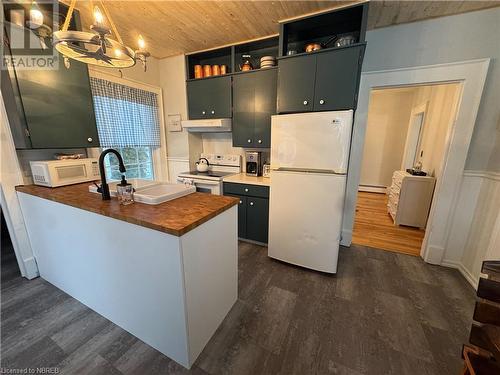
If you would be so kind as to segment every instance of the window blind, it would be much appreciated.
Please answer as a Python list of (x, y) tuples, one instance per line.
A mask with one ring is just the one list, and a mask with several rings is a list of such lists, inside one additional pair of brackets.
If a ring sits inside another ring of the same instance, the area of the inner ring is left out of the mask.
[(158, 97), (155, 93), (93, 77), (90, 77), (98, 133), (101, 147), (132, 147), (139, 146), (160, 147), (160, 127), (158, 111)]

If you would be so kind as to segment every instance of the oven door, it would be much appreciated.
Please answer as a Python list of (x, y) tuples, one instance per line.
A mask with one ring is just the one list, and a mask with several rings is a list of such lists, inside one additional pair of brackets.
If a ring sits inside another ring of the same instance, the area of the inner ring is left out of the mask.
[(216, 195), (221, 195), (221, 181), (207, 180), (189, 178), (179, 177), (177, 179), (177, 183), (183, 183), (192, 184), (196, 187), (196, 191), (201, 192), (208, 193)]

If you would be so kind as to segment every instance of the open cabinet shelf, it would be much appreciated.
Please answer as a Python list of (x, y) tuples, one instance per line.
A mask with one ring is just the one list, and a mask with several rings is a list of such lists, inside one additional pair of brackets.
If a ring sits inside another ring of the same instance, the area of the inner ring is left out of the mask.
[(361, 43), (365, 42), (366, 25), (368, 10), (368, 3), (364, 3), (333, 10), (325, 13), (306, 17), (281, 23), (280, 28), (280, 40), (279, 53), (280, 57), (289, 55), (300, 54), (304, 52), (307, 45), (311, 43), (317, 43), (321, 44), (332, 41), (328, 48), (333, 49), (334, 42), (333, 37), (351, 36), (355, 36), (355, 43)]

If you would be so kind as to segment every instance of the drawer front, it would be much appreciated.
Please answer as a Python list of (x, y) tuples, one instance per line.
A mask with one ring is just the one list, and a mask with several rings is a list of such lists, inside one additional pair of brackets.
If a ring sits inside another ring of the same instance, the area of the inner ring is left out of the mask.
[(246, 184), (232, 183), (224, 182), (223, 185), (224, 194), (232, 194), (257, 197), (269, 198), (269, 186), (252, 185)]

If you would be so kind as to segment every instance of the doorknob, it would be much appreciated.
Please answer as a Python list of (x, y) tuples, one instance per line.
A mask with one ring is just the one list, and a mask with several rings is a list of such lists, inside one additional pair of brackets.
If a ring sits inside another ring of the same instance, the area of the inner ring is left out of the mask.
[(248, 139), (247, 142), (250, 143), (253, 141), (250, 139)]
[(206, 113), (206, 111), (202, 111), (202, 114), (205, 115)]
[(322, 98), (319, 102), (320, 105), (323, 105), (325, 102)]
[(262, 140), (258, 140), (258, 143), (261, 144), (262, 142)]
[(87, 140), (89, 143), (93, 141), (94, 140), (90, 137), (88, 137)]
[(252, 202), (250, 202), (250, 206), (253, 206), (255, 204)]
[(305, 99), (303, 102), (303, 105), (307, 105), (308, 103), (307, 99), (306, 101)]
[(211, 114), (215, 114), (215, 111), (213, 110), (212, 109)]

